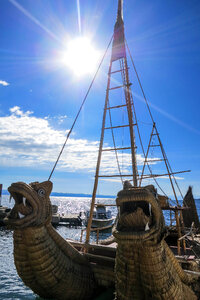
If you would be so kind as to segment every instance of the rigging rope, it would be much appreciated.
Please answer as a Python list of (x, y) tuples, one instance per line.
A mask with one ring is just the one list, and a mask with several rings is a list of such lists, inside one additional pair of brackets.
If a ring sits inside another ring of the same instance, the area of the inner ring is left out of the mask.
[(63, 151), (71, 133), (77, 120), (80, 113), (86, 100), (89, 93), (95, 80), (101, 66), (103, 62), (108, 50), (113, 39), (113, 34), (112, 36), (104, 54), (102, 58), (95, 74), (92, 80), (84, 98), (77, 114), (71, 127), (71, 128), (68, 133), (65, 141), (62, 147), (57, 159), (55, 163), (48, 179), (48, 181), (50, 180), (53, 173), (55, 169)]
[[(139, 84), (148, 110), (149, 112), (150, 117), (153, 123), (154, 124), (155, 124), (152, 113), (151, 112), (147, 99), (142, 86), (139, 76), (134, 63), (127, 41), (125, 40), (126, 45), (129, 53), (134, 70)], [(161, 150), (162, 148), (165, 157), (168, 164), (169, 169), (171, 173), (172, 173), (172, 169), (165, 152), (163, 146), (163, 144)], [(179, 186), (174, 175), (172, 174), (172, 176), (176, 185), (178, 190), (179, 190), (181, 196), (183, 199), (183, 196)], [(160, 186), (155, 178), (153, 178), (156, 183), (161, 190), (163, 193), (164, 191), (163, 190)], [(150, 167), (147, 162), (147, 165), (150, 171)], [(157, 127), (156, 129), (157, 134), (158, 136)], [(152, 174), (151, 170), (150, 173)], [(166, 194), (164, 193), (165, 195), (166, 197)], [(137, 127), (138, 129), (138, 126)], [(176, 195), (175, 196), (176, 198)]]
[(137, 77), (138, 82), (140, 86), (142, 93), (148, 109), (151, 119), (154, 125), (154, 122), (155, 124), (150, 108), (144, 92), (140, 79), (135, 66), (131, 53), (126, 40), (125, 39), (126, 44), (131, 60), (133, 67)]
[[(134, 115), (136, 121), (137, 127), (138, 135), (140, 142), (142, 150), (144, 157), (146, 157), (144, 147), (143, 145), (141, 136), (139, 127), (138, 123), (137, 118), (135, 107), (133, 101), (133, 97), (132, 99), (132, 103)], [(168, 197), (158, 182), (155, 177), (152, 177), (158, 187), (165, 196)], [(149, 164), (148, 163), (148, 162), (145, 163), (147, 164), (150, 174), (153, 175), (152, 169), (151, 168)], [(132, 98), (132, 93), (131, 96)], [(142, 178), (141, 179), (142, 181)]]

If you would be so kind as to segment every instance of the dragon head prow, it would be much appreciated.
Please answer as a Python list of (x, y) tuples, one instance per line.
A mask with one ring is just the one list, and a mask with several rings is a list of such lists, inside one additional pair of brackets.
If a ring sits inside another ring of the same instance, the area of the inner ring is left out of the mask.
[(29, 184), (23, 183), (25, 182), (20, 182), (12, 183), (8, 190), (12, 198), (14, 198), (15, 204), (13, 208), (9, 214), (4, 220), (7, 225), (13, 229), (19, 229), (26, 228), (32, 226), (40, 226), (48, 222), (51, 222), (52, 213), (51, 210), (51, 203), (49, 198), (53, 185), (51, 181), (46, 181), (41, 183), (37, 182), (33, 182)]
[(151, 243), (156, 243), (161, 240), (165, 231), (164, 220), (163, 214), (157, 198), (157, 192), (154, 186), (140, 187), (134, 187), (126, 182), (124, 184), (124, 189), (119, 192), (117, 196), (116, 203), (119, 209), (119, 213), (116, 224), (113, 229), (113, 235), (118, 239), (125, 239), (135, 241), (140, 243), (147, 241)]

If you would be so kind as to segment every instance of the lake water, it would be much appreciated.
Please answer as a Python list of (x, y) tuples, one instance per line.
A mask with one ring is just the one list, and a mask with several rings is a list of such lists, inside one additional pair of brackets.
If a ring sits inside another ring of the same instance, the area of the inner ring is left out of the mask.
[[(0, 227), (0, 293), (0, 299), (16, 299), (37, 300), (41, 299), (34, 294), (30, 289), (25, 286), (17, 274), (14, 263), (13, 254), (13, 244), (12, 231), (8, 230), (7, 231), (4, 227)], [(61, 213), (78, 213), (85, 210), (89, 209), (90, 203), (91, 198), (75, 197), (51, 197), (52, 204), (58, 205), (59, 211)], [(59, 226), (56, 231), (65, 238), (71, 238), (75, 240), (79, 240), (80, 238), (81, 228), (70, 228), (63, 226)], [(3, 194), (2, 201), (2, 205), (12, 207), (14, 202), (9, 203), (9, 196)], [(99, 199), (100, 203), (114, 204), (114, 200), (110, 199)], [(108, 208), (112, 211), (113, 216), (115, 216), (117, 212), (116, 206)], [(200, 201), (196, 201), (198, 213), (200, 216)], [(169, 220), (169, 214), (165, 211), (165, 216), (168, 223)], [(103, 234), (100, 238), (102, 239), (106, 238), (109, 234)], [(91, 240), (95, 240), (95, 235), (91, 236)]]
[[(16, 299), (37, 300), (41, 299), (34, 294), (30, 289), (25, 286), (19, 277), (16, 271), (14, 263), (13, 254), (13, 232), (4, 228), (6, 227), (0, 227), (0, 292), (0, 299)], [(59, 213), (78, 213), (85, 210), (89, 209), (90, 203), (91, 198), (77, 197), (51, 197), (52, 204), (58, 205), (58, 209)], [(73, 228), (69, 228), (65, 226), (59, 226), (55, 229), (59, 232), (59, 234), (65, 238), (70, 238), (76, 240), (80, 240), (81, 229), (85, 227)], [(9, 204), (9, 196), (3, 194), (2, 199), (2, 205), (4, 206), (13, 207), (13, 200)], [(114, 200), (110, 199), (106, 199), (100, 198), (99, 203), (114, 204)], [(117, 212), (116, 207), (110, 207), (113, 217)], [(105, 233), (99, 237), (102, 239), (108, 237), (109, 233)], [(91, 240), (95, 240), (95, 233), (91, 238)]]

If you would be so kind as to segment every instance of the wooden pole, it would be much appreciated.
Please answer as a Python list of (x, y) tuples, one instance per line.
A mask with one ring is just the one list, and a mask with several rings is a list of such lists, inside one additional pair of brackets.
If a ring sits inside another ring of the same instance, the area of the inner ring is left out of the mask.
[(130, 92), (131, 94), (130, 86), (128, 70), (127, 61), (126, 57), (124, 58), (125, 70), (125, 88), (124, 86), (125, 92), (125, 96), (127, 105), (127, 109), (129, 124), (130, 135), (131, 149), (132, 164), (133, 178), (133, 186), (136, 187), (137, 187), (137, 177), (138, 175), (137, 168), (136, 153), (135, 136), (133, 128), (133, 116), (132, 112), (131, 103)]
[(175, 211), (176, 224), (178, 236), (177, 246), (178, 248), (178, 255), (181, 255), (180, 246), (180, 242), (179, 238), (181, 237), (181, 232), (179, 219), (178, 210)]
[(95, 204), (96, 195), (98, 184), (98, 179), (99, 175), (100, 165), (101, 160), (103, 143), (104, 135), (104, 131), (106, 118), (106, 114), (108, 103), (109, 90), (110, 84), (111, 70), (112, 66), (112, 62), (110, 62), (109, 70), (108, 75), (108, 79), (107, 86), (105, 103), (104, 110), (102, 125), (100, 142), (98, 156), (96, 168), (95, 179), (93, 190), (91, 205), (90, 209), (90, 213), (87, 226), (86, 237), (86, 244), (88, 244), (90, 239), (90, 234), (92, 221), (94, 208)]

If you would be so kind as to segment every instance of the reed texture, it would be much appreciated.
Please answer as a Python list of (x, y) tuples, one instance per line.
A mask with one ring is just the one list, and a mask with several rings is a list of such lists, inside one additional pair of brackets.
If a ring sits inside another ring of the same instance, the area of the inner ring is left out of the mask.
[(32, 183), (29, 185), (21, 182), (12, 184), (9, 190), (15, 201), (15, 205), (11, 212), (7, 222), (14, 230), (14, 259), (17, 271), (23, 282), (37, 294), (41, 297), (60, 300), (85, 299), (91, 299), (96, 285), (91, 267), (86, 257), (80, 253), (70, 244), (59, 235), (51, 225), (51, 205), (49, 197), (53, 184), (49, 181), (42, 183)]
[(118, 244), (115, 263), (116, 285), (116, 300), (142, 300), (146, 299), (163, 300), (193, 300), (197, 298), (193, 292), (188, 286), (190, 279), (183, 271), (164, 239), (165, 228), (163, 215), (157, 199), (155, 191), (147, 188), (129, 188), (119, 192), (116, 202), (119, 207), (119, 215), (117, 224), (114, 228), (113, 232)]

